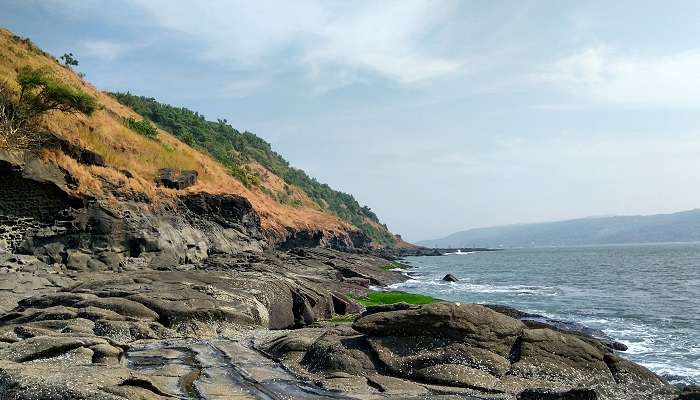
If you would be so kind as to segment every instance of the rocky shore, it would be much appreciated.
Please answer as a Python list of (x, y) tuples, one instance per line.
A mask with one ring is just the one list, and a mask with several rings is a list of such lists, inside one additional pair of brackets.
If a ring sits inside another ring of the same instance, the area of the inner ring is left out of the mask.
[(16, 160), (4, 155), (0, 159), (0, 399), (21, 400), (76, 399), (105, 400), (146, 399), (384, 399), (677, 399), (678, 391), (650, 371), (619, 356), (614, 346), (587, 332), (570, 332), (552, 323), (525, 316), (512, 309), (468, 304), (439, 303), (417, 306), (400, 303), (366, 309), (354, 299), (371, 289), (406, 279), (400, 273), (387, 270), (388, 258), (365, 254), (367, 238), (355, 233), (343, 235), (298, 231), (275, 242), (262, 231), (258, 214), (242, 196), (187, 193), (161, 204), (146, 203), (123, 192), (113, 204), (70, 194), (70, 177), (35, 160)]

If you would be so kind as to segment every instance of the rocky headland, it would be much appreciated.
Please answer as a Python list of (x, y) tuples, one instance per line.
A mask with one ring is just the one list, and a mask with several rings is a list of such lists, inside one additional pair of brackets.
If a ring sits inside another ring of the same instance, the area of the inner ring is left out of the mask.
[[(236, 130), (224, 121), (208, 121), (199, 113), (125, 93), (106, 95), (25, 38), (0, 28), (0, 83), (0, 153), (0, 400), (303, 399), (459, 399), (550, 400), (688, 399), (697, 394), (691, 389), (682, 393), (648, 370), (618, 355), (624, 346), (598, 332), (497, 305), (454, 304), (440, 301), (423, 305), (400, 303), (365, 307), (362, 300), (370, 291), (407, 279), (389, 260), (408, 255), (440, 254), (447, 250), (416, 248), (391, 233), (368, 207), (295, 169), (258, 136)], [(134, 109), (161, 123), (155, 127)]]
[(305, 398), (380, 399), (676, 399), (677, 390), (648, 370), (617, 355), (615, 346), (589, 333), (567, 329), (506, 307), (444, 303), (416, 306), (403, 303), (366, 308), (354, 300), (369, 290), (406, 279), (401, 273), (387, 270), (388, 258), (367, 254), (367, 239), (360, 233), (340, 235), (299, 231), (275, 242), (263, 232), (258, 214), (243, 196), (186, 192), (167, 202), (149, 203), (125, 194), (113, 202), (77, 197), (70, 193), (71, 175), (34, 158), (19, 159), (3, 152), (0, 159), (0, 390), (2, 399), (271, 399)]

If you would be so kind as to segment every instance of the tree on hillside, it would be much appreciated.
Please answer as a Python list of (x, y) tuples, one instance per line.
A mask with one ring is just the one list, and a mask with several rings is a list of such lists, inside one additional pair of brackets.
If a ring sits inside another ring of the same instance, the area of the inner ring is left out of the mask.
[(73, 66), (78, 66), (79, 62), (72, 53), (66, 53), (59, 58), (63, 60), (65, 65), (70, 67)]
[(27, 150), (36, 147), (41, 144), (42, 136), (39, 132), (39, 118), (48, 112), (53, 111), (72, 113), (92, 114), (98, 107), (96, 100), (91, 96), (56, 79), (47, 71), (24, 66), (17, 75), (17, 84), (19, 88), (19, 93), (14, 92), (7, 82), (0, 83), (0, 148), (12, 150)]

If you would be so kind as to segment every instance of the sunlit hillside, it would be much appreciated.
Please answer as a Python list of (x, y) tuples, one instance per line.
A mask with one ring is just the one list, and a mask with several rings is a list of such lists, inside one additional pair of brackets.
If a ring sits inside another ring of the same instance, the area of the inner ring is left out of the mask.
[[(278, 175), (254, 157), (247, 156), (235, 166), (243, 175), (217, 160), (205, 146), (190, 142), (194, 148), (166, 130), (159, 128), (156, 140), (141, 135), (123, 125), (124, 118), (143, 119), (140, 115), (108, 94), (102, 92), (83, 79), (78, 74), (35, 46), (30, 40), (19, 37), (6, 30), (0, 30), (0, 78), (12, 86), (17, 73), (24, 66), (44, 69), (60, 80), (82, 90), (96, 98), (101, 108), (90, 116), (72, 114), (52, 113), (43, 118), (42, 125), (49, 131), (77, 145), (100, 154), (106, 160), (106, 167), (90, 166), (82, 164), (56, 150), (44, 151), (41, 157), (64, 168), (80, 181), (74, 191), (79, 194), (108, 200), (128, 193), (143, 196), (153, 202), (167, 201), (178, 194), (175, 190), (156, 187), (154, 177), (160, 168), (191, 169), (199, 172), (198, 184), (185, 190), (192, 192), (229, 193), (245, 196), (261, 216), (264, 229), (273, 235), (281, 236), (290, 229), (295, 230), (307, 229), (328, 232), (339, 232), (357, 230), (356, 226), (331, 211), (314, 195), (306, 192), (287, 177)], [(382, 238), (383, 244), (392, 243), (393, 236), (376, 219), (364, 218), (364, 230), (371, 226), (369, 237)]]

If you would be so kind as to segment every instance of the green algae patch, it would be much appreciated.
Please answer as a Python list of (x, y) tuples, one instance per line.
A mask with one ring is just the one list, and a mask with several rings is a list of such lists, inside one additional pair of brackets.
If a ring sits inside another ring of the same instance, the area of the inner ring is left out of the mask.
[(419, 305), (437, 303), (442, 301), (432, 297), (419, 294), (403, 292), (404, 291), (370, 291), (365, 296), (361, 297), (352, 296), (356, 301), (366, 307), (388, 304), (403, 303)]
[(382, 269), (388, 271), (396, 269), (404, 269), (405, 267), (401, 263), (397, 262), (391, 262), (387, 264), (385, 264), (382, 268)]

